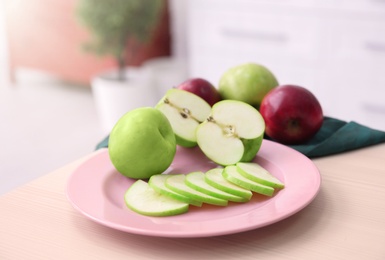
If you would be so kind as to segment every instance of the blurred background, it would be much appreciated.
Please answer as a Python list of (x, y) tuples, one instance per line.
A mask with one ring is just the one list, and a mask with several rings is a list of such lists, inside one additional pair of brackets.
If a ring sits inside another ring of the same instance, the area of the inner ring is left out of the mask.
[[(266, 66), (274, 73), (281, 84), (294, 84), (303, 86), (311, 90), (321, 102), (325, 115), (348, 121), (352, 120), (376, 129), (385, 130), (385, 0), (285, 0), (175, 0), (147, 1), (144, 9), (130, 0), (114, 0), (107, 9), (94, 0), (7, 0), (0, 3), (0, 145), (0, 194), (47, 173), (94, 151), (96, 145), (107, 135), (119, 115), (133, 106), (153, 105), (160, 99), (166, 90), (191, 77), (202, 77), (216, 85), (221, 75), (230, 67), (247, 62), (255, 62)], [(119, 73), (117, 67), (122, 61), (129, 83), (110, 80)], [(120, 50), (114, 39), (125, 35), (124, 48)], [(126, 94), (123, 85), (132, 84), (136, 92)], [(99, 39), (100, 46), (83, 46), (91, 40)], [(108, 91), (116, 88), (116, 93), (104, 92), (106, 83)]]

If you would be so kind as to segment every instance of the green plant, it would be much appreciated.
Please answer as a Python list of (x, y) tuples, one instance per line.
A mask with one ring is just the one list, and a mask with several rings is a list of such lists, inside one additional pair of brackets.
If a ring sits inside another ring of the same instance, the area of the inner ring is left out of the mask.
[(108, 55), (115, 57), (119, 70), (119, 80), (125, 80), (124, 70), (129, 60), (137, 52), (139, 45), (147, 43), (159, 18), (163, 5), (163, 0), (80, 0), (76, 10), (77, 16), (82, 24), (90, 30), (90, 40), (84, 46), (86, 50), (101, 56)]

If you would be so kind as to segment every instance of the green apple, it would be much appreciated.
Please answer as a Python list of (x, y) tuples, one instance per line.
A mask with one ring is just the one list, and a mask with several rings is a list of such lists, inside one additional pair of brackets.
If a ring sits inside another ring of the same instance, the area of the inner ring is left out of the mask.
[(202, 202), (194, 200), (189, 197), (183, 195), (172, 190), (168, 188), (167, 188), (165, 184), (166, 180), (170, 175), (162, 174), (158, 174), (150, 177), (148, 184), (156, 191), (162, 194), (173, 198), (191, 205), (198, 206), (198, 207), (202, 206)]
[(129, 189), (125, 192), (124, 199), (127, 207), (136, 212), (143, 215), (152, 216), (168, 216), (180, 214), (187, 212), (189, 208), (189, 204), (180, 201), (164, 195), (157, 192), (150, 187), (144, 180), (138, 180), (131, 185)]
[(247, 103), (258, 108), (264, 96), (272, 89), (279, 85), (277, 80), (270, 70), (261, 65), (253, 63), (246, 63), (233, 67), (228, 70), (221, 76), (218, 88), (219, 92), (223, 99), (239, 100)]
[(248, 162), (252, 160), (259, 150), (262, 142), (265, 128), (265, 123), (263, 118), (260, 114), (257, 109), (246, 103), (240, 101), (230, 100), (223, 100), (214, 105), (208, 118), (198, 126), (196, 134), (198, 144), (203, 153), (210, 159), (220, 165), (226, 166), (235, 164), (238, 162)]
[(117, 171), (128, 177), (138, 179), (146, 179), (153, 175), (163, 173), (171, 164), (176, 152), (176, 140), (170, 123), (164, 114), (154, 108), (145, 107), (132, 110), (123, 115), (114, 126), (110, 134), (108, 148), (110, 159)]
[(252, 196), (252, 192), (248, 189), (243, 188), (228, 181), (222, 176), (223, 168), (215, 168), (210, 170), (205, 173), (205, 181), (210, 185), (216, 188), (224, 191), (233, 195), (245, 198), (246, 200), (250, 200)]
[(197, 172), (192, 172), (187, 174), (185, 180), (186, 185), (196, 190), (209, 195), (215, 197), (226, 200), (236, 202), (244, 202), (248, 201), (248, 200), (242, 197), (231, 194), (232, 193), (225, 192), (210, 185), (205, 181), (205, 174), (202, 172)]
[(170, 89), (156, 106), (156, 108), (162, 112), (169, 120), (175, 134), (176, 140), (178, 145), (186, 147), (193, 147), (197, 145), (196, 134), (196, 129), (200, 123), (206, 119), (210, 113), (211, 107), (207, 102), (200, 97), (187, 91), (178, 89)]
[(262, 194), (268, 196), (272, 196), (275, 190), (272, 187), (260, 184), (245, 177), (241, 174), (238, 171), (236, 166), (232, 165), (231, 166), (227, 166), (222, 173), (224, 178), (230, 182), (231, 182), (246, 189), (248, 189), (257, 193)]
[(177, 175), (172, 175), (168, 178), (166, 180), (166, 187), (167, 187), (172, 190), (185, 196), (189, 197), (194, 200), (200, 201), (204, 203), (220, 206), (227, 206), (228, 202), (227, 200), (222, 199), (211, 196), (196, 190), (186, 185), (185, 181), (186, 175), (182, 174), (175, 174)]
[(238, 172), (244, 176), (245, 177), (251, 180), (262, 184), (268, 186), (275, 188), (281, 189), (284, 188), (284, 184), (278, 179), (275, 177), (269, 172), (258, 164), (254, 163), (250, 162), (252, 163), (237, 163), (236, 165)]

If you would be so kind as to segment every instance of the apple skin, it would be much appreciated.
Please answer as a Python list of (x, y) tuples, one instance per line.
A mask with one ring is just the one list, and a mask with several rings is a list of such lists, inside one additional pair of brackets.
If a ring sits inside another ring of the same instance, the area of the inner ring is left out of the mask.
[(176, 87), (179, 89), (184, 90), (192, 93), (200, 97), (206, 101), (210, 106), (212, 106), (216, 103), (222, 99), (217, 89), (208, 81), (204, 79), (200, 78), (192, 78), (183, 82)]
[(176, 141), (174, 133), (170, 123), (164, 114), (160, 111), (154, 108), (148, 107), (142, 107), (130, 111), (121, 117), (115, 125), (110, 133), (108, 149), (110, 160), (118, 172), (127, 177), (138, 179), (147, 179), (153, 175), (162, 173), (170, 166), (176, 153)]
[(305, 142), (312, 138), (318, 131), (321, 127), (323, 122), (323, 113), (322, 108), (318, 100), (310, 91), (303, 87), (294, 85), (282, 85), (270, 91), (263, 99), (260, 108), (260, 112), (265, 121), (266, 126), (265, 133), (274, 140), (284, 144), (300, 144)]
[(218, 91), (223, 99), (228, 99), (242, 101), (258, 108), (265, 95), (272, 89), (279, 85), (277, 80), (270, 70), (261, 65), (253, 63), (246, 63), (230, 68), (221, 76), (218, 87)]

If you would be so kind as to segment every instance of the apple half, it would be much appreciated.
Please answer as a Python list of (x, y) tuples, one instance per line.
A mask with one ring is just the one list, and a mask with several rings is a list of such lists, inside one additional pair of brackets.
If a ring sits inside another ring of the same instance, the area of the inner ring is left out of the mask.
[(196, 134), (198, 146), (207, 157), (218, 164), (224, 166), (233, 165), (239, 162), (248, 162), (252, 160), (259, 150), (262, 143), (265, 127), (265, 123), (263, 118), (257, 109), (248, 104), (241, 101), (231, 100), (224, 100), (217, 103), (212, 107), (211, 112), (207, 119), (198, 126)]
[(178, 89), (170, 89), (156, 106), (156, 108), (164, 114), (170, 122), (175, 135), (177, 144), (184, 147), (193, 147), (197, 145), (196, 129), (209, 115), (212, 107), (204, 100), (200, 97), (187, 91)]

